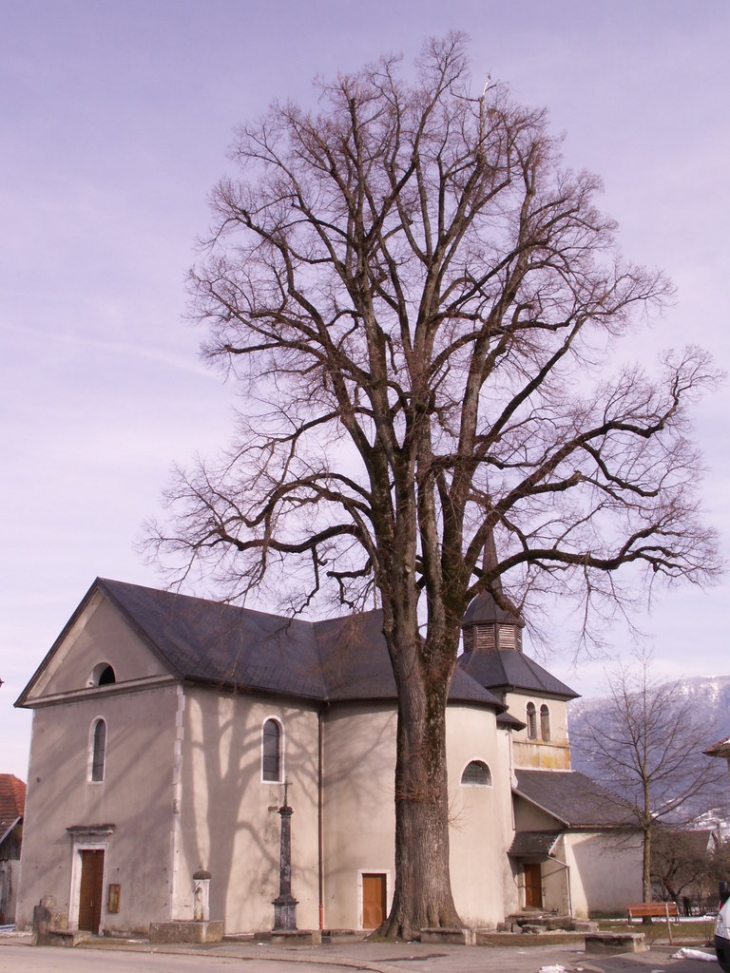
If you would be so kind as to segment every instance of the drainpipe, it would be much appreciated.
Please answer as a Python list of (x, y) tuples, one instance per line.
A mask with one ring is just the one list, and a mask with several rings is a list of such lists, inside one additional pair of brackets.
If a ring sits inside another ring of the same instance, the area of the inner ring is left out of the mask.
[(319, 927), (320, 931), (324, 929), (324, 868), (323, 864), (324, 840), (323, 806), (324, 800), (323, 783), (324, 748), (323, 727), (323, 717), (328, 704), (320, 709), (318, 716), (318, 894), (319, 916)]

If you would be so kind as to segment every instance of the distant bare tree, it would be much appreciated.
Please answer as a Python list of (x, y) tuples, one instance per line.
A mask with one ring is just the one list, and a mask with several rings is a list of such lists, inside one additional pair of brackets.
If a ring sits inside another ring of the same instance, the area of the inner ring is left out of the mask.
[(694, 830), (688, 827), (678, 828), (659, 825), (654, 828), (651, 845), (651, 867), (653, 884), (660, 889), (662, 899), (672, 900), (681, 908), (684, 900), (693, 899), (703, 905), (716, 887), (711, 878), (715, 853), (715, 843), (710, 830)]
[[(342, 604), (355, 608), (377, 598), (399, 694), (396, 782), (396, 881), (392, 912), (382, 934), (416, 936), (421, 927), (458, 925), (450, 884), (444, 712), (466, 606), (482, 590), (504, 603), (499, 580), (509, 571), (512, 596), (519, 602), (530, 589), (582, 596), (587, 622), (636, 590), (637, 578), (619, 588), (617, 571), (633, 563), (653, 578), (705, 580), (718, 570), (715, 537), (698, 519), (696, 492), (698, 460), (685, 427), (685, 403), (714, 381), (708, 358), (696, 349), (666, 358), (661, 379), (651, 380), (638, 366), (597, 378), (611, 341), (671, 293), (663, 276), (623, 261), (615, 247), (613, 223), (595, 208), (598, 178), (566, 170), (542, 112), (516, 106), (499, 84), (472, 98), (462, 37), (427, 43), (412, 84), (400, 79), (394, 57), (321, 86), (321, 111), (276, 103), (260, 121), (241, 127), (231, 153), (240, 177), (222, 181), (212, 193), (214, 220), (206, 258), (192, 275), (194, 313), (210, 330), (206, 351), (241, 387), (239, 428), (223, 460), (182, 473), (168, 495), (174, 518), (152, 530), (152, 551), (178, 557), (179, 582), (198, 560), (227, 598), (240, 598), (264, 583), (288, 594), (292, 610), (302, 610), (322, 587), (330, 586)], [(480, 555), (494, 532), (502, 558), (485, 569)]]
[(652, 843), (657, 825), (669, 821), (676, 827), (696, 817), (699, 803), (706, 796), (706, 810), (716, 796), (715, 785), (726, 777), (725, 768), (701, 752), (707, 745), (705, 715), (699, 712), (692, 698), (683, 694), (681, 683), (662, 683), (651, 674), (651, 656), (644, 654), (631, 663), (617, 665), (607, 676), (608, 693), (605, 705), (597, 707), (585, 716), (581, 738), (573, 738), (573, 748), (584, 751), (590, 759), (592, 771), (605, 786), (617, 795), (617, 801), (630, 807), (643, 836), (643, 897), (651, 900)]
[(712, 855), (709, 872), (709, 877), (714, 892), (716, 892), (720, 882), (730, 882), (730, 841), (722, 841), (715, 849)]

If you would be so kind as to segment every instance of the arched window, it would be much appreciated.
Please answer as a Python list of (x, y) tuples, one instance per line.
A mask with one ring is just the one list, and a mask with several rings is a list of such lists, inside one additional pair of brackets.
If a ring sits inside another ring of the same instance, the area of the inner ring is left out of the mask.
[(96, 665), (92, 672), (87, 685), (93, 687), (112, 684), (116, 682), (116, 677), (114, 669), (107, 662), (103, 662)]
[(550, 714), (547, 704), (542, 704), (540, 710), (540, 719), (541, 737), (543, 741), (550, 742)]
[(106, 665), (99, 674), (98, 685), (104, 685), (116, 683), (115, 673), (111, 665)]
[(264, 781), (281, 782), (281, 726), (275, 719), (269, 719), (263, 725), (262, 770), (262, 778)]
[(473, 760), (467, 765), (462, 774), (461, 781), (461, 785), (484, 786), (490, 786), (492, 782), (491, 773), (488, 766), (484, 762), (477, 760)]
[(106, 741), (106, 725), (104, 719), (98, 719), (94, 725), (92, 731), (91, 778), (92, 782), (104, 781)]
[(537, 727), (536, 710), (535, 705), (531, 702), (529, 702), (526, 707), (527, 734), (529, 739), (537, 739)]

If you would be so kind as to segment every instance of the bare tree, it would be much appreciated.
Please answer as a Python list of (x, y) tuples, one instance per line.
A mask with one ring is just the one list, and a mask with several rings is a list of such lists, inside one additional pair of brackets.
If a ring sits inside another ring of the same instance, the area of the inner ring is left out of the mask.
[[(154, 553), (181, 558), (179, 580), (198, 561), (228, 598), (240, 598), (264, 583), (290, 594), (292, 610), (302, 610), (323, 587), (353, 609), (377, 599), (399, 693), (396, 782), (396, 881), (392, 914), (381, 932), (412, 937), (423, 926), (454, 926), (459, 922), (450, 890), (444, 707), (459, 647), (461, 618), (471, 598), (488, 589), (503, 603), (499, 578), (508, 571), (518, 603), (526, 591), (558, 589), (583, 596), (587, 622), (627, 594), (616, 586), (619, 567), (645, 566), (651, 578), (706, 580), (718, 569), (714, 535), (698, 521), (695, 492), (697, 457), (683, 429), (684, 402), (714, 379), (706, 355), (695, 350), (666, 359), (662, 378), (652, 381), (636, 366), (600, 382), (594, 373), (611, 340), (671, 293), (664, 278), (623, 261), (614, 246), (614, 224), (595, 208), (598, 178), (562, 168), (559, 141), (548, 135), (544, 114), (514, 105), (499, 84), (471, 98), (463, 37), (427, 43), (412, 84), (402, 80), (394, 57), (321, 86), (320, 112), (275, 103), (260, 121), (240, 128), (230, 155), (240, 175), (220, 182), (211, 196), (214, 219), (207, 255), (192, 274), (193, 312), (210, 330), (205, 353), (236, 379), (243, 396), (237, 434), (221, 463), (182, 472), (169, 494), (172, 522), (152, 530)], [(491, 533), (496, 533), (502, 559), (485, 569), (480, 555)]]
[(673, 900), (679, 907), (684, 906), (685, 915), (691, 915), (689, 906), (693, 903), (702, 909), (717, 888), (711, 877), (716, 855), (716, 847), (712, 832), (706, 829), (679, 828), (664, 826), (654, 828), (651, 845), (651, 867), (654, 886), (660, 888), (661, 898)]
[(676, 827), (687, 823), (712, 806), (717, 796), (715, 786), (726, 777), (725, 770), (701, 752), (707, 745), (705, 720), (691, 696), (684, 694), (680, 683), (662, 683), (651, 675), (651, 656), (644, 654), (630, 664), (618, 664), (607, 676), (608, 691), (606, 703), (585, 715), (581, 735), (572, 739), (574, 749), (584, 751), (589, 758), (592, 773), (614, 793), (623, 806), (628, 805), (642, 833), (643, 849), (642, 893), (646, 902), (651, 900), (652, 844), (656, 828), (665, 821)]
[(712, 886), (713, 892), (717, 892), (719, 882), (727, 882), (730, 878), (730, 841), (723, 841), (717, 845), (711, 858), (710, 867), (708, 871), (709, 880)]

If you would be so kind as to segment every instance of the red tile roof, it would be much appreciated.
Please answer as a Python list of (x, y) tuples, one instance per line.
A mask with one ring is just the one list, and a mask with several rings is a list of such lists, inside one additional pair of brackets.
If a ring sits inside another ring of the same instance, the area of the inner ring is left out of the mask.
[(26, 784), (12, 774), (0, 774), (0, 838), (2, 838), (19, 817), (23, 816), (24, 812), (26, 789)]

